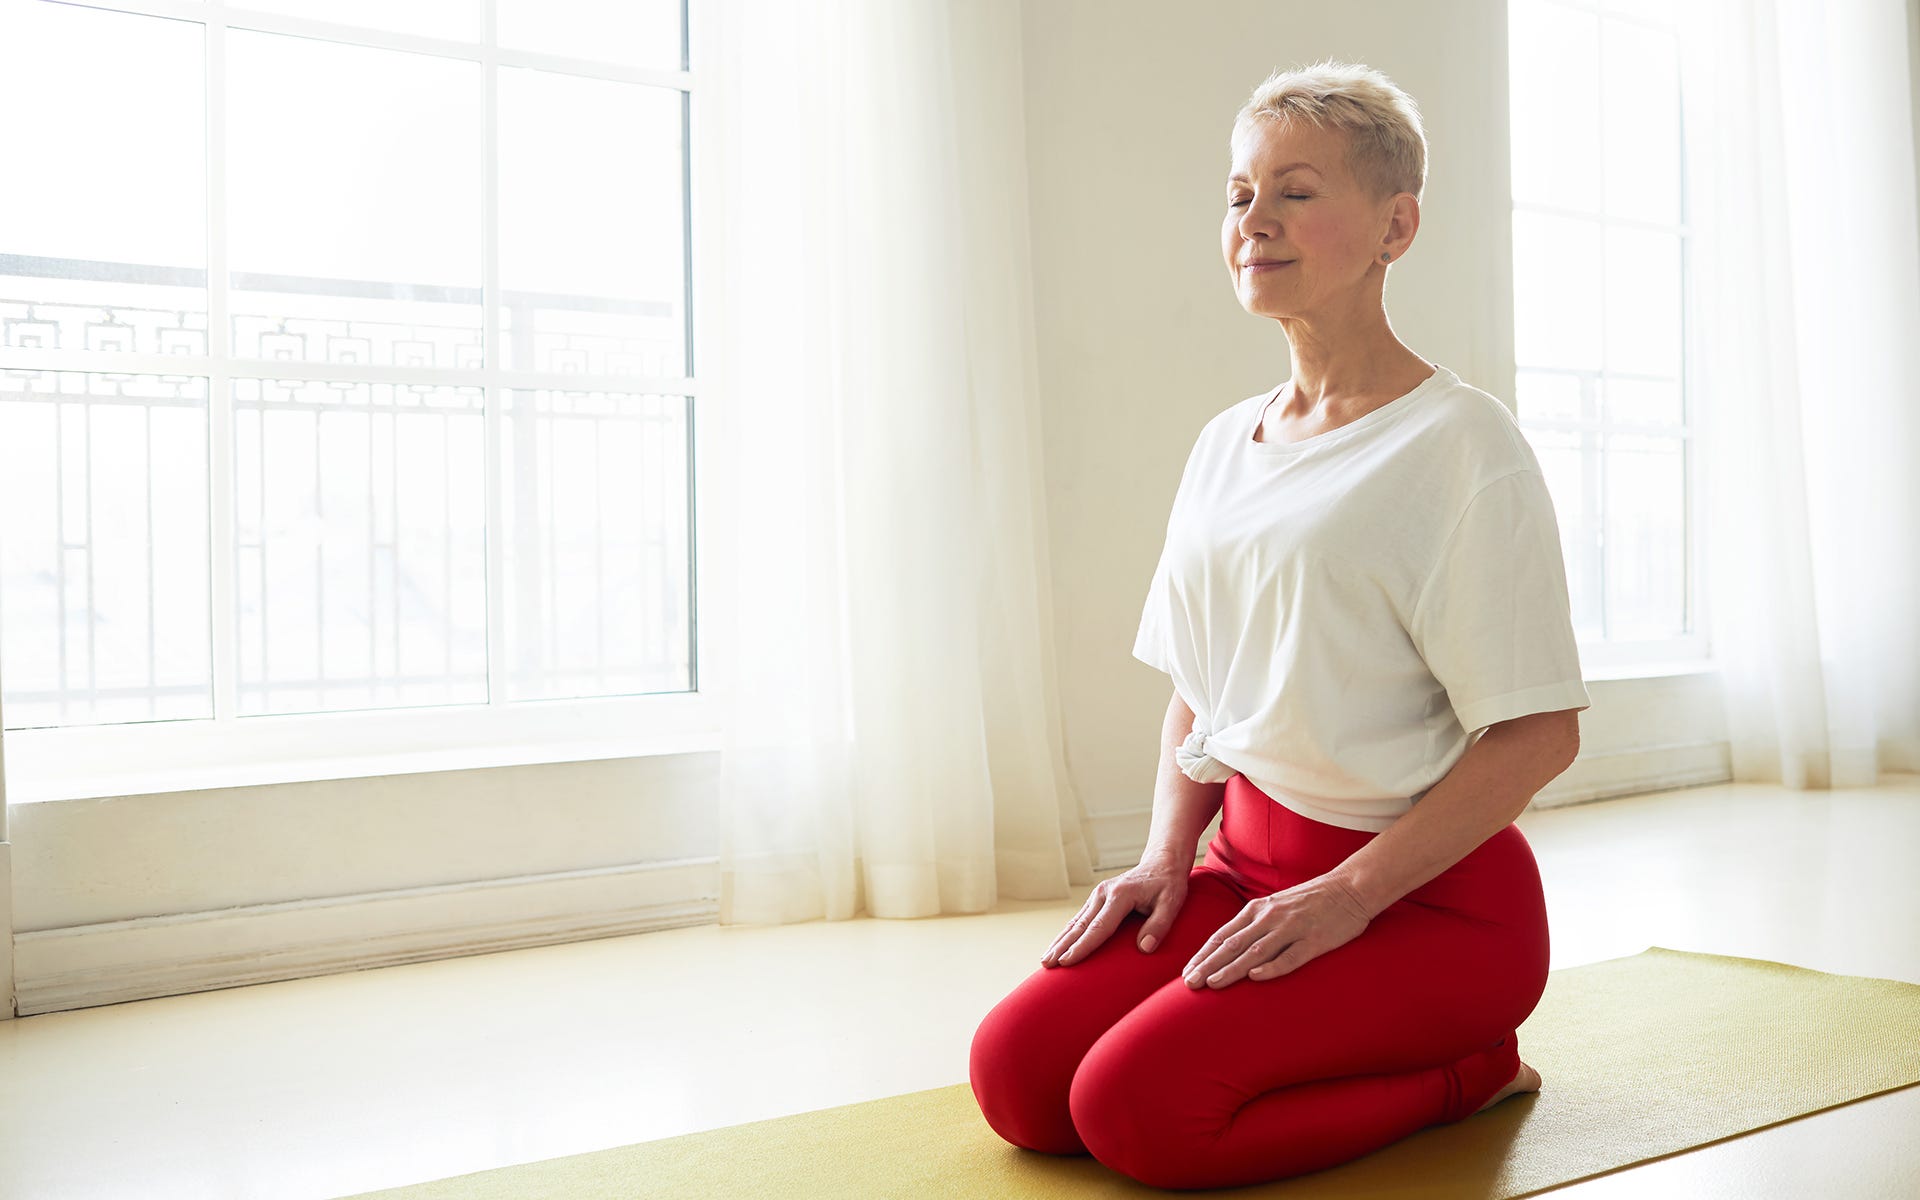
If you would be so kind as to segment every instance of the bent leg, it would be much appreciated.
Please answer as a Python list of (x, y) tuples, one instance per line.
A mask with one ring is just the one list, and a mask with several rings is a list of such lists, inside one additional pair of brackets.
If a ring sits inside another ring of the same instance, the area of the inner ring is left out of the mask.
[(1380, 913), (1359, 937), (1273, 980), (1242, 979), (1223, 989), (1192, 989), (1175, 976), (1113, 1024), (1086, 1052), (1070, 1086), (1069, 1109), (1083, 1142), (1100, 1161), (1144, 1183), (1173, 1188), (1236, 1186), (1297, 1175), (1348, 1161), (1428, 1126), (1468, 1116), (1510, 1079), (1519, 1062), (1514, 1029), (1536, 1005), (1545, 985), (1544, 939), (1524, 925), (1503, 926), (1465, 914), (1403, 901)]
[(1039, 967), (991, 1010), (978, 1027), (969, 1053), (972, 1090), (990, 1127), (1016, 1146), (1058, 1154), (1080, 1154), (1087, 1150), (1074, 1126), (1068, 1103), (1069, 1089), (1084, 1055), (1100, 1036), (1180, 971), (1214, 932), (1242, 909), (1248, 900), (1224, 877), (1202, 863), (1190, 872), (1188, 895), (1156, 950), (1142, 953), (1137, 941), (1146, 914), (1131, 913), (1089, 956), (1069, 966)]

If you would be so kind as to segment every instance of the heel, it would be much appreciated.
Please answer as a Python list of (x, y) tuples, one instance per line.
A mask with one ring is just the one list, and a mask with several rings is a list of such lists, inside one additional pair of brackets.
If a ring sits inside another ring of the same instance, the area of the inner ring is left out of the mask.
[(1467, 1056), (1449, 1067), (1451, 1106), (1447, 1121), (1458, 1121), (1476, 1113), (1489, 1099), (1518, 1077), (1520, 1063), (1517, 1032), (1510, 1032), (1492, 1046)]

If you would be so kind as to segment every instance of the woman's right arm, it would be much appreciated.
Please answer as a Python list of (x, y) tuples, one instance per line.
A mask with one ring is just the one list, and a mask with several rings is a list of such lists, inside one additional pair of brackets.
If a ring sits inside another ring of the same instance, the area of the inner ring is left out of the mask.
[(1194, 865), (1200, 836), (1223, 806), (1226, 782), (1201, 783), (1187, 776), (1179, 767), (1174, 753), (1194, 728), (1195, 715), (1175, 690), (1168, 707), (1161, 735), (1161, 750), (1154, 792), (1150, 830), (1141, 862), (1160, 861), (1178, 864), (1184, 871)]
[(1042, 966), (1072, 965), (1093, 952), (1134, 912), (1148, 913), (1140, 929), (1140, 950), (1151, 954), (1183, 904), (1201, 835), (1223, 803), (1225, 782), (1203, 784), (1193, 780), (1178, 768), (1175, 751), (1193, 729), (1194, 715), (1175, 692), (1162, 729), (1162, 743), (1147, 847), (1137, 867), (1096, 883), (1083, 907), (1041, 958)]

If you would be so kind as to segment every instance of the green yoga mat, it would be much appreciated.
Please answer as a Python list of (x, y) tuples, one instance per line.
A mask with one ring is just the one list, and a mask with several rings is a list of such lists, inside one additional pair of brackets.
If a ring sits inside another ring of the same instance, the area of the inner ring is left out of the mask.
[[(1920, 1082), (1920, 984), (1827, 973), (1764, 960), (1653, 948), (1631, 956), (1554, 971), (1538, 1008), (1519, 1029), (1522, 1057), (1543, 1074), (1542, 1092), (1514, 1096), (1459, 1123), (1431, 1127), (1352, 1162), (1302, 1177), (1232, 1190), (1238, 1195), (1507, 1200)], [(1052, 1156), (1015, 1148), (992, 1132), (963, 1084), (369, 1193), (350, 1200), (529, 1200), (630, 1200), (634, 1197), (1059, 1197), (1160, 1194), (1084, 1156)]]

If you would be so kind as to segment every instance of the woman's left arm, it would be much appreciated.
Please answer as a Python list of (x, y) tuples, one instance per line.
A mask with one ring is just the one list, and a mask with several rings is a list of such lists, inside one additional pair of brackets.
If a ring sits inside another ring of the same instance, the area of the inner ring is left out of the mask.
[(1521, 815), (1536, 794), (1574, 762), (1580, 748), (1577, 709), (1527, 715), (1491, 725), (1443, 777), (1409, 811), (1325, 876), (1349, 890), (1370, 919), (1415, 889), (1438, 876)]

